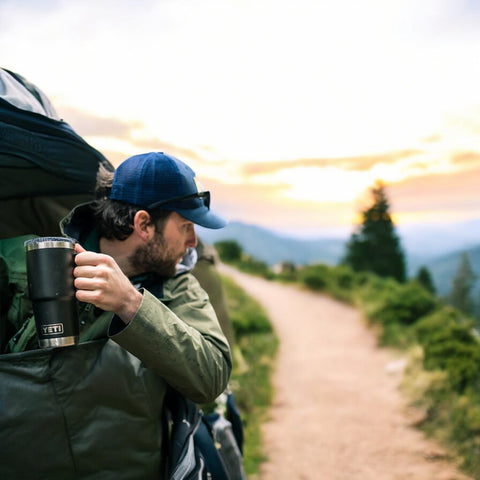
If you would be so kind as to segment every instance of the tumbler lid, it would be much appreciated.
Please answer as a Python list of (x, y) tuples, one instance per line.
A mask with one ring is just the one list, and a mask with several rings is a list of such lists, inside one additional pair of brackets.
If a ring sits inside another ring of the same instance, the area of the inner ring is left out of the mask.
[(24, 242), (24, 246), (27, 252), (33, 250), (37, 249), (52, 248), (65, 248), (74, 249), (75, 240), (67, 237), (39, 237), (30, 239)]

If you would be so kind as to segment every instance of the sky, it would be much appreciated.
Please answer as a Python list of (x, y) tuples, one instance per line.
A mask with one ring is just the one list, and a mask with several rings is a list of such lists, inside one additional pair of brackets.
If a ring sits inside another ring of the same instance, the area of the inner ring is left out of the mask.
[(193, 167), (202, 185), (212, 192), (212, 208), (228, 218), (302, 236), (350, 232), (369, 201), (368, 191), (377, 179), (385, 182), (394, 220), (399, 226), (449, 223), (480, 218), (480, 21), (480, 2), (454, 0), (101, 0), (0, 0), (0, 66), (21, 74), (42, 90), (50, 99), (61, 117), (115, 165), (130, 155), (151, 151), (163, 151), (178, 157)]

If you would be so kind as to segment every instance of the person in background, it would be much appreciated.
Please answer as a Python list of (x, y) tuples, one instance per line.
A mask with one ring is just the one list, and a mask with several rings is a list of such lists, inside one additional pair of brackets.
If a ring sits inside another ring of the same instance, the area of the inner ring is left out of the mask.
[[(74, 273), (77, 299), (79, 303), (80, 341), (78, 346), (45, 350), (38, 349), (31, 304), (28, 299), (24, 264), (7, 262), (9, 292), (2, 292), (2, 308), (15, 332), (0, 359), (0, 406), (0, 478), (165, 479), (168, 467), (165, 404), (169, 389), (174, 389), (198, 404), (212, 401), (227, 388), (232, 366), (230, 348), (206, 293), (190, 272), (194, 264), (197, 241), (194, 224), (213, 229), (226, 226), (226, 221), (210, 210), (210, 193), (198, 190), (195, 174), (189, 166), (174, 157), (158, 151), (129, 157), (113, 173), (99, 171), (96, 201), (76, 207), (62, 223), (62, 233), (77, 240)], [(13, 239), (0, 255), (16, 251), (16, 258), (22, 259), (24, 236)]]
[(198, 256), (195, 266), (191, 272), (199, 282), (202, 288), (208, 293), (210, 301), (215, 311), (221, 327), (229, 343), (231, 350), (234, 346), (234, 334), (222, 281), (216, 265), (218, 261), (217, 257), (217, 253), (213, 246), (207, 244), (199, 238), (197, 238), (197, 246), (196, 248)]

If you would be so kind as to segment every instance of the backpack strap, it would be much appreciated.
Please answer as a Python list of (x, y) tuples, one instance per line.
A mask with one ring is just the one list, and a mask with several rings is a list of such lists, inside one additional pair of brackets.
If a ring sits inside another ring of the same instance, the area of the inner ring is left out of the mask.
[(228, 476), (226, 467), (222, 458), (213, 440), (213, 433), (207, 419), (204, 416), (194, 436), (196, 445), (197, 445), (205, 459), (207, 469), (214, 480), (230, 480)]
[(0, 354), (3, 353), (6, 345), (7, 335), (7, 316), (9, 301), (7, 301), (8, 295), (7, 296), (8, 288), (8, 272), (6, 263), (4, 259), (0, 257)]
[(242, 455), (243, 455), (244, 434), (243, 425), (242, 419), (239, 411), (236, 406), (233, 394), (231, 391), (227, 391), (226, 412), (225, 416), (227, 420), (229, 420), (232, 425), (232, 430), (237, 444)]
[(186, 480), (190, 479), (203, 480), (208, 479), (205, 461), (202, 454), (196, 446), (194, 440), (195, 434), (202, 422), (202, 414), (194, 403), (172, 388), (168, 387), (165, 402), (167, 413), (167, 420), (169, 424), (168, 461), (167, 471), (169, 480)]

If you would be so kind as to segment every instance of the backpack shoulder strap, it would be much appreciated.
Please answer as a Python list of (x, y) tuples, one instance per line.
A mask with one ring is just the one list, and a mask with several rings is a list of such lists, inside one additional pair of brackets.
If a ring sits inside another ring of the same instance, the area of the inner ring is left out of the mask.
[(172, 388), (168, 387), (165, 404), (167, 412), (167, 418), (169, 425), (168, 474), (168, 480), (185, 480), (189, 479), (204, 480), (208, 479), (205, 460), (195, 444), (194, 439), (195, 434), (201, 424), (202, 415), (196, 405), (181, 394)]

